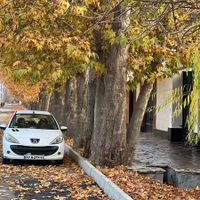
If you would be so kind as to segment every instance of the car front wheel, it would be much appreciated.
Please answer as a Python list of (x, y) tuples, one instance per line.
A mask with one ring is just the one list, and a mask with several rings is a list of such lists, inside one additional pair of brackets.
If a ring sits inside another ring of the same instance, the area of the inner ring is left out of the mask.
[(61, 160), (56, 160), (55, 163), (57, 165), (62, 165), (63, 163), (63, 159)]
[(2, 164), (9, 164), (10, 162), (10, 160), (6, 158), (2, 158)]

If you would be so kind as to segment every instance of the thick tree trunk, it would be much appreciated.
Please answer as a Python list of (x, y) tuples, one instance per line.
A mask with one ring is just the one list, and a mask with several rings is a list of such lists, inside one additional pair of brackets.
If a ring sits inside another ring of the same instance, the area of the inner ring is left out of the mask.
[[(106, 60), (107, 73), (99, 78), (98, 77), (97, 84), (95, 105), (94, 122), (94, 128), (92, 141), (91, 146), (91, 154), (90, 158), (95, 164), (102, 165), (117, 165), (123, 163), (124, 153), (126, 149), (126, 131), (125, 110), (126, 106), (125, 95), (126, 76), (128, 52), (128, 47), (125, 45), (118, 44), (114, 43), (116, 44), (111, 45), (110, 51)], [(122, 11), (120, 5), (116, 10), (115, 18), (117, 19), (113, 21), (113, 28), (116, 32), (117, 36), (128, 27), (129, 23), (129, 13)]]
[(76, 120), (75, 122), (76, 116), (76, 111), (75, 113), (76, 107), (76, 79), (74, 78), (70, 78), (72, 79), (67, 80), (65, 84), (65, 89), (64, 106), (64, 111), (63, 116), (62, 123), (68, 127), (67, 135), (73, 138), (74, 138), (76, 130)]
[(136, 108), (131, 118), (127, 131), (127, 157), (126, 163), (131, 165), (132, 163), (133, 155), (136, 142), (136, 141), (139, 136), (141, 131), (141, 127), (144, 116), (147, 106), (150, 96), (151, 92), (153, 89), (154, 82), (145, 82), (142, 86), (139, 96), (136, 103)]
[(44, 90), (46, 89), (41, 89), (39, 96), (39, 109), (41, 110), (48, 111), (50, 103), (51, 95), (51, 93), (48, 93)]
[(54, 114), (55, 117), (59, 123), (60, 124), (62, 124), (62, 122), (64, 111), (64, 102), (65, 98), (64, 100), (65, 94), (65, 88), (58, 83), (56, 83), (54, 89), (53, 93), (52, 93), (49, 109), (49, 111)]
[(87, 88), (88, 76), (88, 72), (84, 73), (78, 73), (76, 76), (76, 83), (77, 87), (76, 90), (77, 94), (76, 113), (76, 136), (74, 139), (74, 140), (76, 147), (83, 147), (84, 139), (87, 129)]
[(45, 99), (44, 108), (45, 111), (48, 111), (49, 109), (50, 104), (51, 94), (47, 94)]
[(87, 118), (86, 126), (86, 130), (84, 136), (84, 141), (83, 145), (84, 149), (83, 155), (84, 153), (84, 157), (89, 157), (91, 152), (90, 149), (91, 142), (94, 125), (94, 109), (95, 103), (96, 85), (96, 73), (94, 69), (90, 69), (89, 72), (89, 78), (87, 88), (87, 103), (86, 120)]
[(79, 146), (79, 133), (81, 132), (79, 128), (78, 126), (77, 128), (77, 121), (78, 117), (77, 108), (77, 82), (76, 77), (75, 77), (66, 81), (65, 88), (65, 95), (64, 108), (64, 112), (63, 116), (62, 123), (68, 127), (67, 135), (71, 137), (75, 141), (75, 145), (78, 146)]

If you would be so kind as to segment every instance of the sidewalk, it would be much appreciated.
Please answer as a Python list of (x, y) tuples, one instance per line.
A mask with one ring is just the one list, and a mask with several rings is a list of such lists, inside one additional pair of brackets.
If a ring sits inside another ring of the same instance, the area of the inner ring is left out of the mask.
[(134, 154), (135, 161), (140, 162), (146, 165), (155, 166), (167, 166), (174, 167), (182, 169), (188, 169), (199, 170), (200, 168), (200, 149), (195, 148), (197, 147), (192, 147), (188, 145), (187, 146), (181, 143), (172, 143), (166, 139), (162, 139), (158, 137), (152, 133), (141, 133), (141, 135), (138, 141), (136, 148), (135, 155)]
[(134, 160), (132, 169), (136, 170), (140, 173), (151, 177), (159, 180), (162, 182), (175, 185), (176, 187), (187, 188), (194, 188), (200, 185), (200, 149), (187, 145), (180, 143), (172, 143), (166, 139), (162, 139), (158, 136), (157, 136), (152, 133), (142, 133), (138, 141), (134, 155)]

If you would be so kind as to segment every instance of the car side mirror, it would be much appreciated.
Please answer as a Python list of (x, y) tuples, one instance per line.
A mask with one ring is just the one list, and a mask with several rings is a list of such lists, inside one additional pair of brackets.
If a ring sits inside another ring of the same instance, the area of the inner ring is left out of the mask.
[(0, 124), (0, 129), (4, 130), (8, 127), (7, 126), (6, 124)]
[(61, 131), (67, 131), (69, 129), (65, 126), (62, 126), (60, 127)]

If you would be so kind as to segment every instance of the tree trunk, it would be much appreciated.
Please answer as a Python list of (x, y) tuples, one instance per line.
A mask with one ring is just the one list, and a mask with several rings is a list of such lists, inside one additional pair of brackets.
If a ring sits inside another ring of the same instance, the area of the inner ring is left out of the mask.
[(48, 111), (50, 103), (51, 95), (51, 93), (47, 93), (44, 88), (42, 89), (41, 90), (39, 96), (39, 109), (41, 110)]
[(87, 109), (87, 88), (88, 76), (88, 72), (84, 72), (86, 73), (78, 73), (76, 76), (76, 97), (77, 95), (76, 101), (77, 99), (76, 108), (76, 137), (74, 138), (75, 146), (78, 147), (83, 147), (84, 139), (84, 135), (86, 134), (87, 124), (87, 115), (86, 117)]
[[(33, 102), (29, 104), (29, 109), (34, 110), (38, 110), (39, 108), (39, 102)], [(26, 108), (26, 105), (25, 106)]]
[[(91, 146), (91, 154), (90, 158), (95, 164), (102, 165), (115, 165), (122, 164), (123, 162), (124, 153), (126, 149), (126, 122), (125, 118), (126, 110), (125, 111), (126, 105), (125, 92), (126, 78), (128, 51), (128, 46), (120, 44), (116, 44), (111, 45), (110, 50), (107, 55), (106, 61), (107, 73), (99, 78), (98, 77), (97, 84), (94, 117), (94, 128), (92, 141)], [(113, 23), (113, 28), (117, 36), (118, 36), (128, 27), (129, 23), (129, 13), (123, 11), (119, 5), (116, 9), (115, 17)]]
[(56, 83), (54, 87), (54, 90), (52, 94), (50, 104), (49, 111), (54, 114), (55, 117), (59, 123), (60, 124), (62, 124), (62, 122), (64, 111), (64, 102), (65, 92), (65, 88), (58, 83)]
[(89, 157), (91, 152), (90, 149), (91, 142), (94, 125), (94, 110), (95, 102), (96, 84), (96, 73), (94, 69), (90, 69), (89, 72), (89, 78), (87, 88), (87, 103), (86, 120), (87, 118), (86, 126), (86, 130), (84, 136), (84, 144), (83, 142), (84, 151), (83, 153), (84, 157)]
[(76, 135), (77, 127), (77, 115), (76, 111), (77, 103), (77, 94), (76, 79), (74, 78), (70, 78), (72, 79), (67, 80), (65, 84), (65, 89), (64, 106), (64, 111), (63, 116), (62, 123), (68, 127), (67, 135), (75, 139)]
[(132, 115), (127, 131), (127, 157), (126, 163), (131, 165), (132, 163), (133, 155), (137, 138), (139, 137), (141, 131), (141, 127), (144, 116), (147, 106), (150, 96), (151, 92), (153, 89), (154, 82), (148, 82), (146, 81), (143, 85), (140, 91), (139, 96), (136, 103), (136, 108), (133, 114)]

